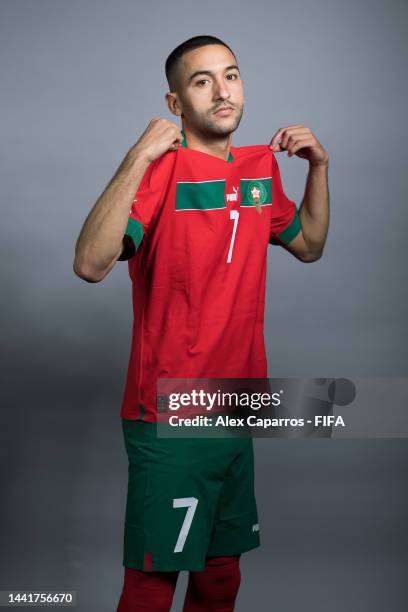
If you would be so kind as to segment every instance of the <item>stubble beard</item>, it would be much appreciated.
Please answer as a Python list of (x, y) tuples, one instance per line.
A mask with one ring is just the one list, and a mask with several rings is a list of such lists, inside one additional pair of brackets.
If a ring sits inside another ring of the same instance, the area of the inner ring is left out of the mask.
[[(214, 116), (214, 110), (204, 115), (195, 115), (194, 122), (196, 130), (205, 138), (210, 138), (216, 136), (223, 136), (228, 135), (236, 130), (240, 123), (243, 113), (243, 104), (240, 108), (233, 106), (235, 112), (232, 118), (227, 118), (223, 121), (218, 121)], [(228, 104), (224, 105), (228, 107)]]

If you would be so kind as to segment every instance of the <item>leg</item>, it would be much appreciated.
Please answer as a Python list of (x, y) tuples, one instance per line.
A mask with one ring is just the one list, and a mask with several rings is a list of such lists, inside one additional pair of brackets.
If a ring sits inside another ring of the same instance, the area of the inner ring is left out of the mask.
[(187, 590), (183, 610), (183, 612), (232, 612), (240, 584), (241, 578), (239, 563), (240, 555), (231, 556), (207, 557), (205, 570), (201, 572), (190, 572)]
[(125, 567), (125, 571), (123, 588), (119, 602), (117, 612), (169, 612), (171, 607), (178, 576), (179, 572), (147, 572), (127, 567)]

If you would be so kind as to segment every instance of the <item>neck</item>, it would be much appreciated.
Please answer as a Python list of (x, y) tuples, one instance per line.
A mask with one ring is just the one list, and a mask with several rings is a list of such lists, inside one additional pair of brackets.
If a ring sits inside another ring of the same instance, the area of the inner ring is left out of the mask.
[(188, 148), (212, 155), (225, 161), (229, 160), (232, 134), (218, 137), (216, 139), (206, 140), (202, 135), (198, 135), (183, 125), (182, 130), (185, 137), (186, 144)]

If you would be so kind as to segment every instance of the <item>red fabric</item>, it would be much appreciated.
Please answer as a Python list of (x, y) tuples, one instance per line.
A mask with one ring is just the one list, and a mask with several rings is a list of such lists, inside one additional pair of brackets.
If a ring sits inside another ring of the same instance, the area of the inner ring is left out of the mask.
[[(240, 584), (241, 578), (239, 563), (240, 555), (234, 556), (207, 557), (205, 570), (201, 572), (190, 571), (183, 612), (232, 612)], [(131, 568), (125, 567), (125, 572), (123, 588), (119, 602), (117, 612), (170, 612), (179, 572), (146, 572)]]
[(152, 553), (148, 552), (145, 552), (144, 555), (144, 571), (152, 571), (153, 565)]
[(204, 572), (190, 572), (183, 612), (232, 612), (234, 609), (235, 600), (240, 586), (241, 576), (239, 565), (239, 560), (240, 556), (208, 557)]
[(119, 602), (117, 612), (169, 612), (172, 602), (179, 572), (146, 572), (131, 568), (125, 567), (125, 572), (123, 588)]
[[(230, 147), (234, 160), (230, 163), (199, 151), (184, 148), (166, 153), (150, 165), (135, 196), (129, 216), (143, 227), (144, 235), (141, 245), (128, 263), (132, 287), (134, 320), (131, 350), (120, 416), (125, 419), (139, 419), (143, 411), (143, 421), (157, 421), (157, 378), (267, 378), (267, 366), (264, 339), (264, 315), (267, 248), (271, 237), (277, 236), (291, 224), (296, 212), (296, 204), (285, 196), (276, 159), (267, 145), (254, 145), (246, 147)], [(177, 186), (181, 183), (204, 183), (225, 181), (224, 200), (219, 202), (221, 209), (205, 210), (176, 210)], [(263, 207), (260, 215), (253, 206), (241, 206), (246, 195), (240, 193), (241, 181), (253, 177), (271, 179), (272, 203)], [(229, 216), (232, 212), (239, 213), (239, 219)], [(233, 243), (230, 263), (227, 257)], [(233, 227), (236, 231), (232, 244)]]

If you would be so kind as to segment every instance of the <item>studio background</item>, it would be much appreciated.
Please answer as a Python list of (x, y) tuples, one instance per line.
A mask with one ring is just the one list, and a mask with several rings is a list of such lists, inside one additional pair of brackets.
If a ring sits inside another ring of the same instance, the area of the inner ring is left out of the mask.
[[(267, 143), (279, 127), (300, 122), (310, 128), (329, 153), (331, 222), (323, 259), (305, 265), (277, 246), (269, 247), (265, 334), (270, 376), (407, 377), (406, 270), (405, 234), (407, 225), (406, 116), (407, 5), (402, 1), (262, 1), (152, 2), (87, 0), (0, 0), (0, 29), (2, 110), (1, 227), (2, 395), (0, 442), (0, 589), (77, 590), (79, 611), (114, 611), (123, 585), (122, 544), (128, 466), (118, 419), (131, 340), (131, 288), (126, 262), (119, 262), (103, 282), (89, 285), (74, 275), (72, 268), (75, 241), (88, 212), (152, 117), (161, 116), (177, 122), (165, 105), (164, 61), (171, 49), (198, 33), (219, 36), (235, 51), (244, 81), (246, 105), (240, 126), (233, 138), (234, 146)], [(259, 440), (255, 440), (256, 484), (262, 547), (242, 555), (242, 582), (235, 610), (302, 610), (322, 612), (406, 610), (408, 444), (405, 440)], [(308, 162), (276, 153), (286, 194), (300, 205), (304, 193)], [(172, 610), (179, 610), (187, 574), (181, 574)]]

